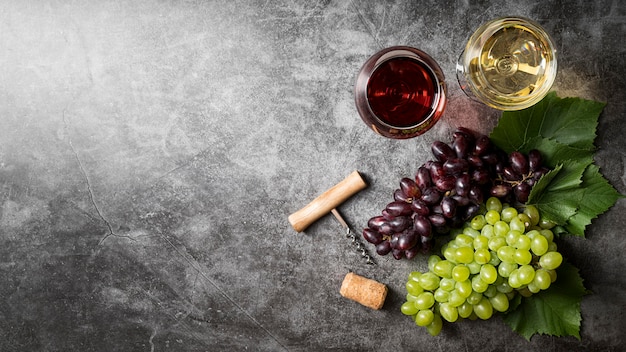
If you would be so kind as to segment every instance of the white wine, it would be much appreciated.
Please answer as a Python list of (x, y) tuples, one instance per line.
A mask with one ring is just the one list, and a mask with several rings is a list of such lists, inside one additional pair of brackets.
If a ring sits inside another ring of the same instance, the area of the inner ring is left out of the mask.
[(550, 38), (546, 32), (536, 24), (526, 19), (518, 18), (505, 18), (492, 21), (482, 26), (470, 37), (458, 67), (463, 77), (458, 80), (469, 89), (471, 94), (488, 105), (501, 110), (519, 110), (530, 106), (542, 99), (551, 87), (556, 77), (556, 51)]

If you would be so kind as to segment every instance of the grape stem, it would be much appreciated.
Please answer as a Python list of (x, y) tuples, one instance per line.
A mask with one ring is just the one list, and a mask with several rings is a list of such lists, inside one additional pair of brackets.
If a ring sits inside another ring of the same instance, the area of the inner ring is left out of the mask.
[(496, 180), (502, 183), (507, 183), (514, 187), (527, 181), (527, 180), (532, 178), (534, 174), (531, 170), (526, 174), (522, 175), (522, 179), (520, 180), (508, 180), (504, 179), (500, 174)]

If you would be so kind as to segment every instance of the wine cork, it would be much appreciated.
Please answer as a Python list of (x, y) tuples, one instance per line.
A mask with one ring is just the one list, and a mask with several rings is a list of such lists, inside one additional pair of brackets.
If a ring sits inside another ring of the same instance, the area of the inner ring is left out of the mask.
[(387, 286), (374, 280), (366, 278), (350, 272), (345, 276), (339, 293), (344, 297), (350, 299), (375, 310), (381, 309), (384, 304), (388, 290)]

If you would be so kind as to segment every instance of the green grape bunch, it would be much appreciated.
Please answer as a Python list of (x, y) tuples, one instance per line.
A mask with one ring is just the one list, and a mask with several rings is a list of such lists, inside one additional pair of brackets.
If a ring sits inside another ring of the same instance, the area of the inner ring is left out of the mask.
[(401, 307), (401, 312), (413, 319), (416, 325), (424, 327), (433, 337), (439, 334), (445, 321), (452, 323), (461, 319), (488, 319), (498, 312), (506, 312), (509, 308), (511, 300), (520, 295), (527, 297), (542, 290), (547, 290), (557, 278), (556, 270), (563, 261), (562, 255), (558, 252), (552, 231), (553, 223), (542, 220), (537, 208), (529, 204), (519, 209), (502, 202), (497, 197), (491, 197), (483, 205), (479, 214), (474, 217), (461, 228), (452, 231), (452, 240), (442, 246), (441, 255), (430, 255), (428, 262), (428, 272), (413, 271), (408, 275), (406, 300)]

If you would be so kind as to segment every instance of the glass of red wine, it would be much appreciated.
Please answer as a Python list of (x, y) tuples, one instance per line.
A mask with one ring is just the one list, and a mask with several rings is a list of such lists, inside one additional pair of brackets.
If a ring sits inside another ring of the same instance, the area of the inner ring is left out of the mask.
[(355, 86), (355, 100), (357, 109), (364, 122), (377, 133), (388, 138), (405, 139), (419, 136), (431, 128), (440, 118), (445, 108), (446, 102), (446, 89), (443, 72), (437, 63), (427, 54), (415, 48), (404, 46), (395, 46), (381, 50), (368, 59), (359, 72)]

